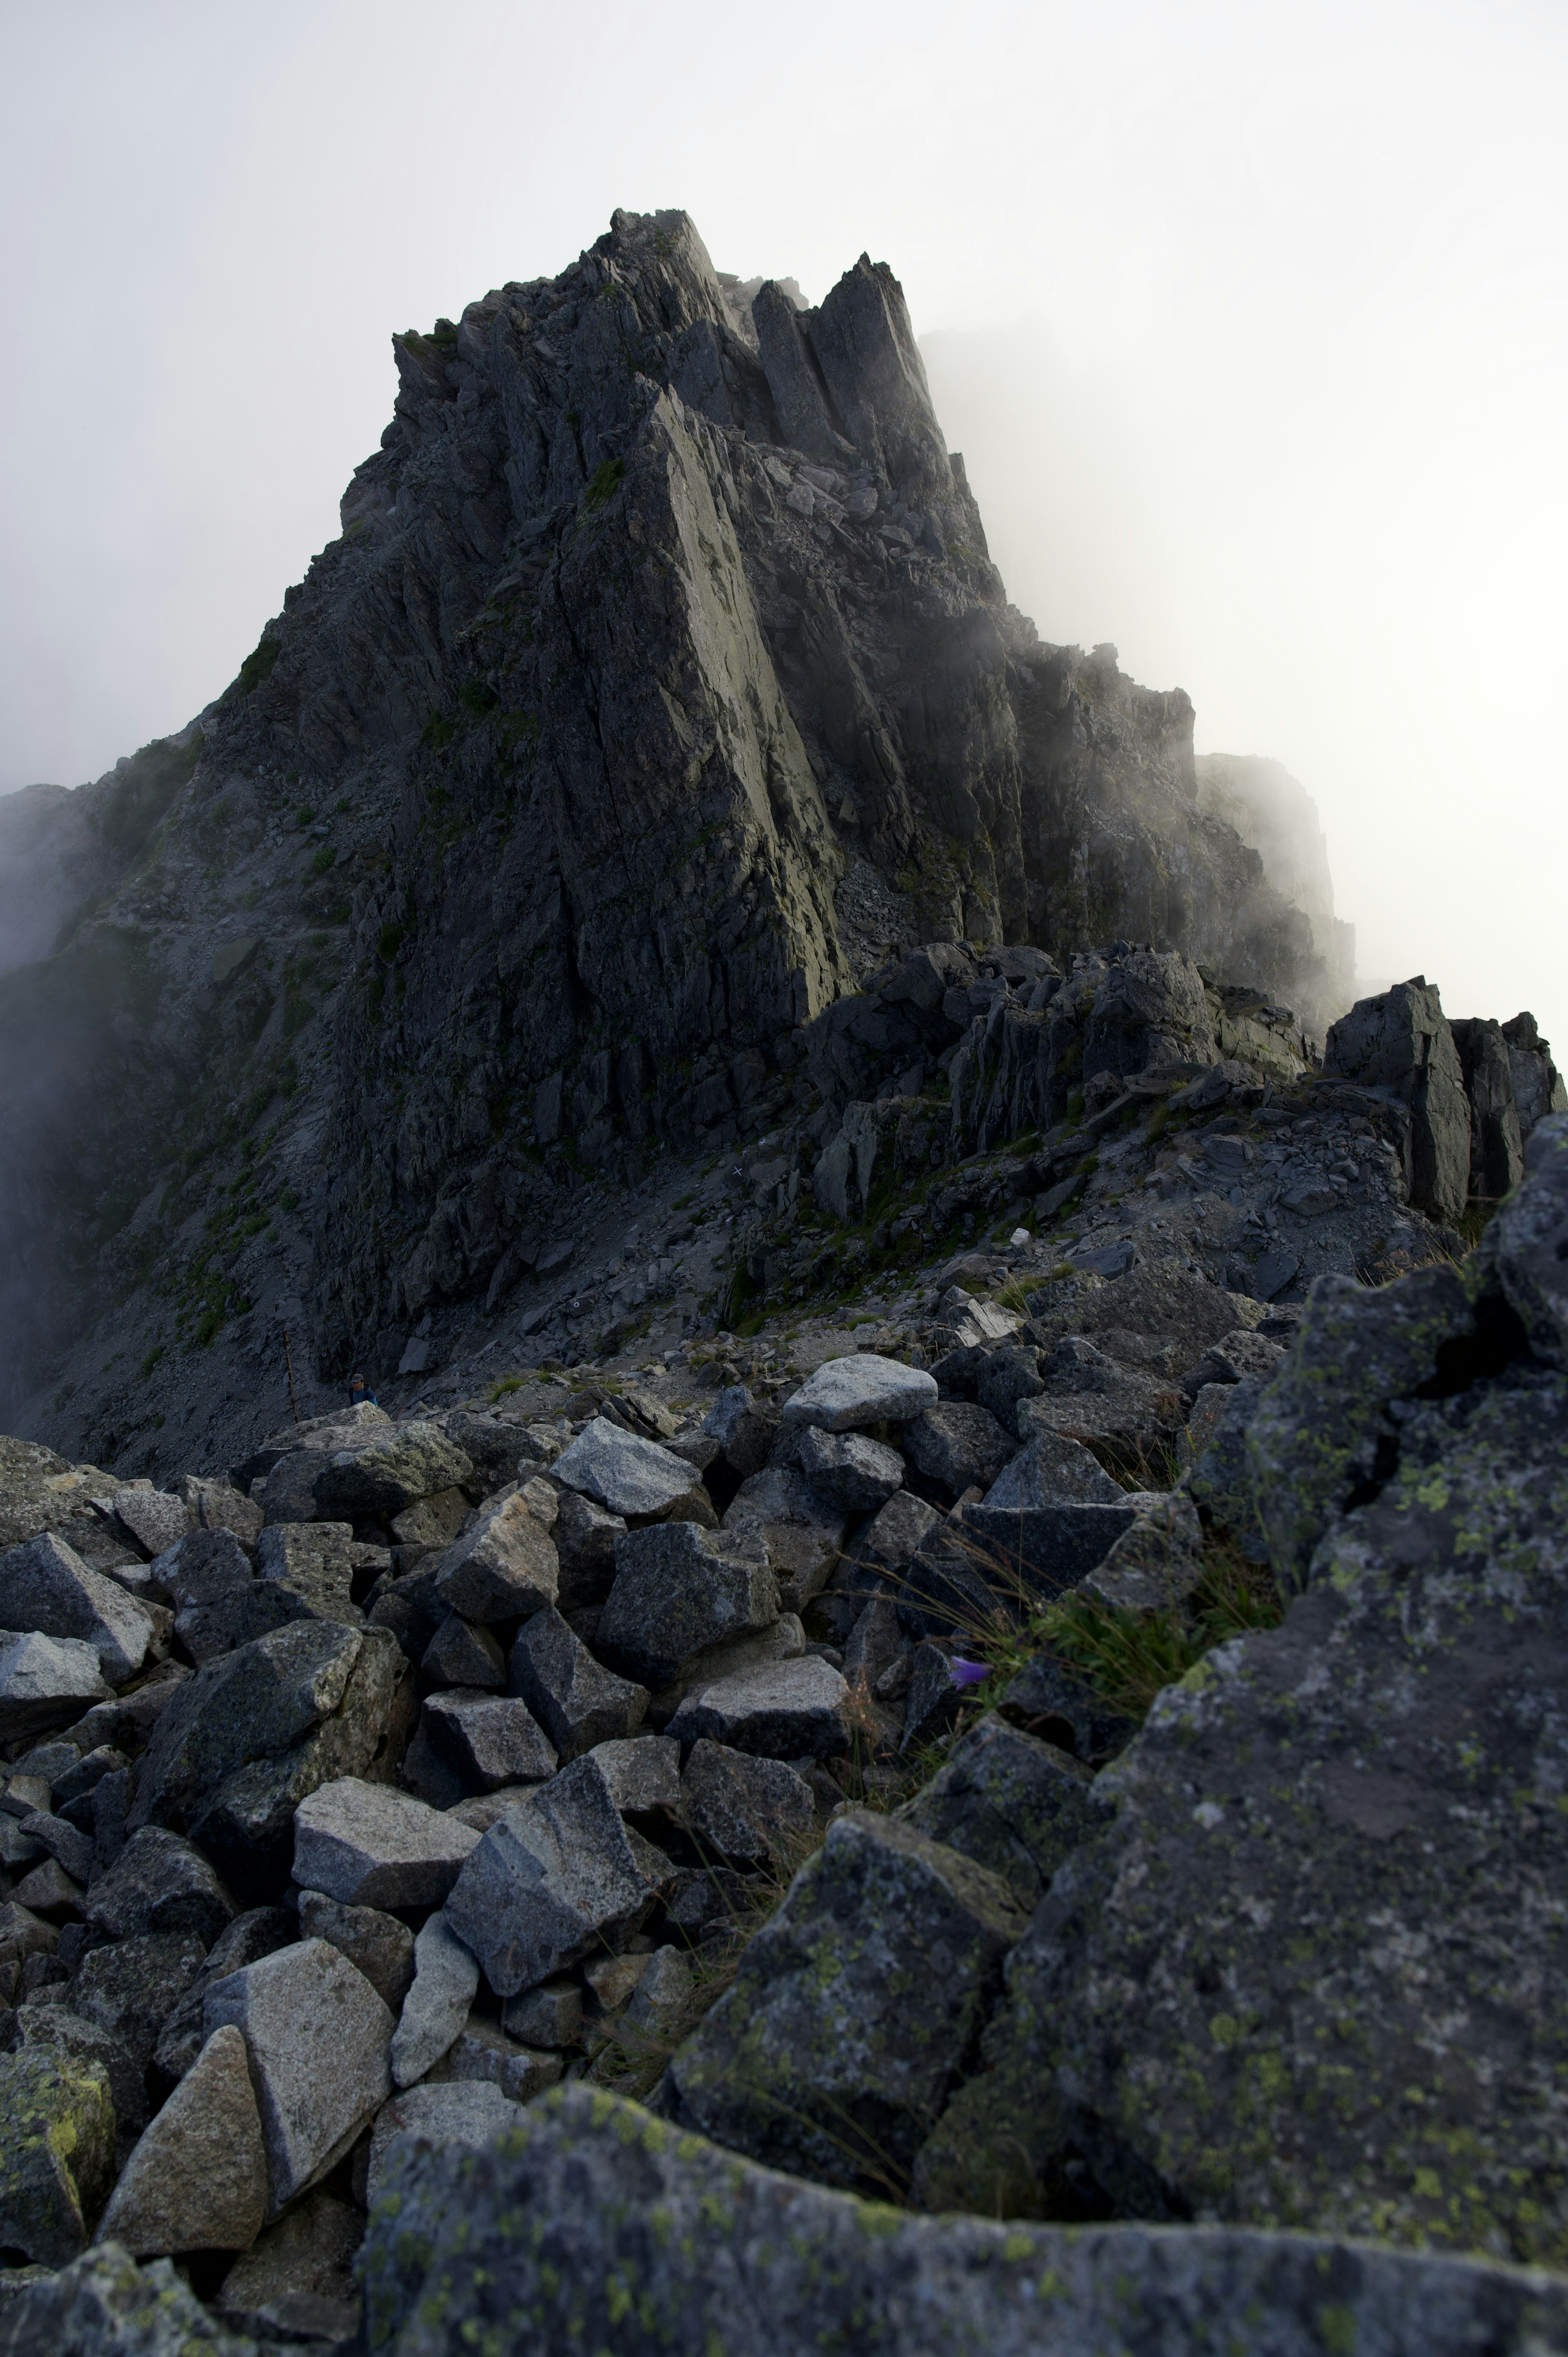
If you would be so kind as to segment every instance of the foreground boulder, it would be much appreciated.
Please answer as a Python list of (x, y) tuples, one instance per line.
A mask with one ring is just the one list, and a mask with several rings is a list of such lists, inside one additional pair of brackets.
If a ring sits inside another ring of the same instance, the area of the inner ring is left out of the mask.
[(585, 2349), (650, 2357), (673, 2350), (723, 2349), (729, 2357), (797, 2357), (801, 2350), (843, 2348), (851, 2314), (855, 2357), (927, 2357), (934, 2351), (1013, 2357), (1112, 2350), (1134, 2357), (1220, 2350), (1278, 2357), (1353, 2350), (1358, 2357), (1526, 2357), (1568, 2341), (1568, 2284), (1550, 2276), (1471, 2259), (1390, 2252), (1327, 2238), (1211, 2228), (1004, 2226), (978, 2218), (926, 2218), (875, 2206), (752, 2165), (601, 2093), (570, 2086), (546, 2095), (480, 2152), (407, 2141), (390, 2151), (359, 2265), (371, 2351), (446, 2357), (513, 2340), (524, 2317), (530, 2357), (576, 2357)]

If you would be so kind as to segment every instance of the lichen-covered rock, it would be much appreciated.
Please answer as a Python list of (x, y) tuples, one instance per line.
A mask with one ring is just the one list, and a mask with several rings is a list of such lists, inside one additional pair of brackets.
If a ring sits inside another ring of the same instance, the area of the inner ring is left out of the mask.
[(738, 1539), (761, 1543), (777, 1578), (781, 1609), (800, 1613), (827, 1584), (838, 1561), (848, 1521), (844, 1506), (822, 1494), (802, 1472), (771, 1466), (746, 1479), (722, 1516), (724, 1531)]
[(1326, 2237), (1199, 2226), (1008, 2226), (976, 2217), (922, 2218), (772, 2172), (585, 2087), (550, 2093), (481, 2151), (407, 2148), (389, 2158), (360, 2261), (371, 2352), (447, 2357), (526, 2331), (531, 2357), (578, 2357), (583, 2349), (614, 2348), (618, 2357), (721, 2348), (731, 2357), (784, 2357), (842, 2345), (850, 2316), (856, 2357), (1030, 2357), (1114, 2350), (1129, 2357), (1187, 2357), (1194, 2352), (1246, 2350), (1249, 2357), (1300, 2357), (1353, 2349), (1357, 2357), (1529, 2357), (1568, 2341), (1568, 2287), (1556, 2276), (1443, 2255), (1402, 2253)]
[(218, 2324), (167, 2259), (159, 2259), (142, 2268), (117, 2243), (106, 2242), (87, 2251), (56, 2274), (30, 2283), (0, 2306), (0, 2357), (258, 2357), (257, 2343)]
[(899, 1820), (1000, 1875), (1023, 1907), (1032, 1909), (1066, 1857), (1105, 1822), (1091, 1798), (1094, 1779), (1088, 1768), (1058, 1749), (989, 1713), (962, 1737), (934, 1778), (896, 1813)]
[(550, 1533), (521, 1494), (514, 1494), (483, 1510), (472, 1529), (454, 1542), (436, 1566), (435, 1587), (441, 1603), (449, 1610), (480, 1624), (521, 1619), (555, 1602), (558, 1590), (558, 1560)]
[(107, 2076), (100, 2066), (63, 2052), (39, 2048), (0, 2056), (0, 2245), (27, 2261), (62, 2266), (81, 2250), (113, 2178), (115, 2120)]
[(1558, 1114), (1541, 1119), (1532, 1131), (1525, 1153), (1527, 1178), (1487, 1228), (1483, 1256), (1520, 1321), (1537, 1355), (1557, 1367), (1568, 1367), (1568, 1114)]
[(0, 1630), (41, 1633), (53, 1638), (86, 1641), (95, 1649), (104, 1678), (121, 1685), (141, 1668), (153, 1632), (150, 1616), (115, 1581), (90, 1569), (56, 1532), (47, 1532), (0, 1555)]
[(791, 2167), (827, 2183), (886, 2191), (897, 2188), (941, 2107), (991, 2006), (1004, 1957), (1028, 1920), (999, 1877), (908, 1826), (857, 1810), (834, 1819), (823, 1847), (798, 1875), (782, 1906), (748, 1946), (733, 1986), (671, 2063), (667, 2082), (671, 2115), (757, 2158)]
[(1436, 988), (1419, 975), (1378, 996), (1359, 1001), (1328, 1029), (1324, 1056), (1324, 1074), (1391, 1090), (1412, 1109), (1412, 1200), (1444, 1220), (1457, 1221), (1466, 1204), (1469, 1176), (1471, 1118), (1460, 1060)]
[[(1412, 1409), (1401, 1426), (1402, 1462), (1377, 1496), (1346, 1513), (1318, 1544), (1309, 1586), (1279, 1629), (1225, 1644), (1156, 1701), (1143, 1733), (1101, 1782), (1114, 1823), (1065, 1865), (1008, 1966), (1010, 2008), (987, 2035), (990, 2076), (964, 2093), (1047, 2179), (1065, 2136), (1112, 2201), (1146, 2215), (1197, 2215), (1451, 2245), (1560, 2265), (1568, 2259), (1568, 2011), (1561, 1998), (1568, 1738), (1558, 1705), (1568, 1673), (1568, 1382), (1524, 1366)], [(1066, 2115), (1047, 2131), (1053, 2096)]]
[(1444, 1350), (1476, 1334), (1472, 1287), (1454, 1267), (1434, 1265), (1371, 1292), (1343, 1277), (1324, 1277), (1315, 1285), (1291, 1357), (1259, 1398), (1247, 1427), (1246, 1449), (1255, 1510), (1278, 1582), (1287, 1593), (1305, 1587), (1315, 1548), (1360, 1485), (1376, 1482), (1380, 1462), (1397, 1455), (1396, 1430), (1387, 1413), (1389, 1403), (1408, 1397), (1436, 1376)]
[(461, 1485), (474, 1478), (474, 1465), (465, 1451), (435, 1423), (418, 1419), (367, 1435), (362, 1444), (335, 1453), (315, 1482), (317, 1504), (323, 1519), (397, 1513), (435, 1492)]
[(779, 1618), (779, 1583), (763, 1544), (754, 1538), (712, 1535), (687, 1522), (631, 1530), (617, 1545), (617, 1575), (596, 1631), (596, 1651), (610, 1666), (655, 1692), (682, 1674), (704, 1650), (736, 1637), (770, 1628)]

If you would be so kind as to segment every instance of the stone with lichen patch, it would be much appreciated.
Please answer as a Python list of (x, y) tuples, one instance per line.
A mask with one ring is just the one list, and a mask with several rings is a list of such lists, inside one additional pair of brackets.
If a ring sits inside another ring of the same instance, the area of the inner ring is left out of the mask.
[(62, 2266), (81, 2250), (113, 2175), (115, 2118), (106, 2074), (101, 2066), (58, 2050), (33, 2049), (0, 2057), (0, 2245), (33, 2263)]

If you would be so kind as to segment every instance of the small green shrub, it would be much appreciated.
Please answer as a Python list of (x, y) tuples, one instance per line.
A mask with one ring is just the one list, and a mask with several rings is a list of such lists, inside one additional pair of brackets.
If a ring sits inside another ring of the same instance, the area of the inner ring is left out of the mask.
[(494, 710), (499, 704), (499, 698), (495, 690), (478, 679), (469, 679), (463, 682), (458, 690), (458, 702), (465, 711), (476, 716), (481, 716)]
[(278, 636), (263, 634), (254, 650), (243, 660), (234, 683), (234, 692), (242, 696), (248, 695), (264, 682), (274, 666), (281, 652), (281, 640)]
[(617, 458), (603, 461), (596, 468), (586, 489), (583, 503), (585, 513), (593, 513), (605, 506), (624, 479), (626, 469), (623, 460)]
[(312, 874), (319, 877), (329, 871), (336, 862), (337, 855), (336, 849), (330, 845), (322, 845), (314, 855), (311, 864)]

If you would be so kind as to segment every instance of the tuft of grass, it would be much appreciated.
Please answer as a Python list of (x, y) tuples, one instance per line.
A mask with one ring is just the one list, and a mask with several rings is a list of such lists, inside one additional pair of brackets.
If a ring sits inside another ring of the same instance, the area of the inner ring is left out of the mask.
[(489, 1404), (495, 1405), (502, 1398), (521, 1390), (530, 1378), (521, 1373), (514, 1372), (497, 1379), (488, 1387), (487, 1397)]
[(626, 470), (624, 462), (618, 458), (605, 460), (598, 466), (589, 482), (583, 501), (585, 513), (594, 513), (606, 505), (624, 479)]

